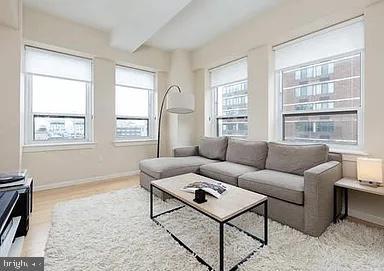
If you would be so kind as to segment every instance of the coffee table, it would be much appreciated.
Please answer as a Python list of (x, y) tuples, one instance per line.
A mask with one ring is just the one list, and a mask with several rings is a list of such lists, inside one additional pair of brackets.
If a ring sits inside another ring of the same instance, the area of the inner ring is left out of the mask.
[[(198, 181), (206, 181), (211, 182), (215, 180), (192, 173), (172, 177), (153, 181), (150, 183), (150, 218), (165, 229), (178, 243), (184, 247), (196, 257), (198, 261), (205, 265), (211, 270), (213, 269), (210, 265), (199, 256), (183, 242), (163, 226), (156, 218), (162, 215), (173, 212), (182, 208), (186, 205), (209, 217), (219, 223), (219, 270), (224, 271), (224, 226), (225, 224), (236, 228), (261, 243), (261, 247), (268, 244), (268, 210), (267, 197), (263, 195), (234, 186), (227, 184), (228, 189), (219, 199), (208, 196), (208, 201), (201, 204), (194, 202), (194, 194), (180, 190), (186, 185)], [(229, 221), (260, 205), (264, 205), (264, 228), (263, 239), (243, 230), (232, 224)], [(170, 195), (185, 204), (185, 205), (154, 215), (153, 210), (153, 198), (154, 188), (155, 188)], [(229, 270), (235, 270), (241, 264), (248, 260), (259, 248), (257, 248)]]

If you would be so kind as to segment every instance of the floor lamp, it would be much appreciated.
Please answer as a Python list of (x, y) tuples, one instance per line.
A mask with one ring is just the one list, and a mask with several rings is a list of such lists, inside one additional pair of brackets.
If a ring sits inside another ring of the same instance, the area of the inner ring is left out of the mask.
[[(157, 145), (157, 157), (161, 156), (160, 155), (161, 123), (164, 104), (168, 95), (167, 111), (171, 113), (182, 114), (186, 114), (194, 112), (194, 96), (190, 93), (183, 93), (178, 85), (171, 85), (166, 91), (163, 97), (160, 109), (159, 116), (158, 126)], [(172, 93), (168, 93), (174, 88), (178, 90), (178, 92)]]

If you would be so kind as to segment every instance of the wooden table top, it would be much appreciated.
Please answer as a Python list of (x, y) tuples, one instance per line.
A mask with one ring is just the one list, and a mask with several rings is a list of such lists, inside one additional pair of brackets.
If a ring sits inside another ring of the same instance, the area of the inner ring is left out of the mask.
[(365, 192), (378, 195), (384, 196), (384, 187), (373, 187), (366, 185), (362, 185), (357, 179), (347, 178), (342, 178), (342, 179), (336, 182), (335, 185), (336, 186), (351, 189), (353, 190)]
[(153, 181), (152, 180), (152, 185), (159, 188), (169, 194), (185, 203), (210, 216), (221, 222), (225, 221), (234, 217), (238, 214), (259, 204), (267, 200), (267, 196), (266, 196), (250, 191), (231, 185), (224, 183), (227, 187), (227, 191), (224, 192), (220, 198), (216, 198), (207, 193), (207, 202), (199, 204), (193, 201), (195, 194), (180, 190), (190, 183), (199, 181), (214, 182), (218, 182), (212, 179), (192, 173), (167, 178)]

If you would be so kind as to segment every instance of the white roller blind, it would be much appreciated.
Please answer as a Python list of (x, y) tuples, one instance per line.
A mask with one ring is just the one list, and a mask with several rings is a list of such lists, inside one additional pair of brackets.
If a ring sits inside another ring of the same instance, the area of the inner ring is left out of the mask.
[(126, 86), (139, 88), (150, 89), (154, 89), (155, 81), (155, 74), (152, 72), (145, 71), (133, 68), (124, 67), (120, 66), (116, 66), (116, 84)]
[(275, 47), (275, 69), (279, 70), (322, 59), (362, 49), (364, 48), (364, 22), (360, 19), (350, 21), (304, 37), (294, 41)]
[(239, 81), (247, 79), (247, 60), (248, 59), (244, 58), (230, 63), (210, 70), (210, 83), (211, 87), (215, 87), (233, 82)]
[(30, 73), (57, 77), (77, 80), (88, 81), (92, 81), (92, 60), (80, 57), (73, 56), (54, 52), (47, 50), (40, 49), (31, 47), (26, 47), (25, 52), (25, 72)]

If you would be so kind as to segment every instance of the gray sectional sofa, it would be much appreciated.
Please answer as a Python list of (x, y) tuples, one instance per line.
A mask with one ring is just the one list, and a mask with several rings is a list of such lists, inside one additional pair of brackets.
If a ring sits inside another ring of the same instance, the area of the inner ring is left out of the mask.
[[(252, 141), (223, 137), (220, 138), (203, 138), (198, 146), (178, 148), (174, 149), (174, 157), (164, 157), (144, 160), (140, 162), (140, 182), (142, 187), (149, 189), (149, 185), (152, 180), (193, 172), (233, 185), (268, 196), (269, 218), (290, 226), (312, 236), (320, 236), (331, 222), (333, 215), (333, 199), (334, 183), (342, 177), (341, 154), (329, 153), (327, 145), (321, 144), (299, 145), (292, 145), (259, 141)], [(261, 209), (255, 209), (257, 213), (262, 213)], [(159, 193), (162, 198), (167, 196)]]

